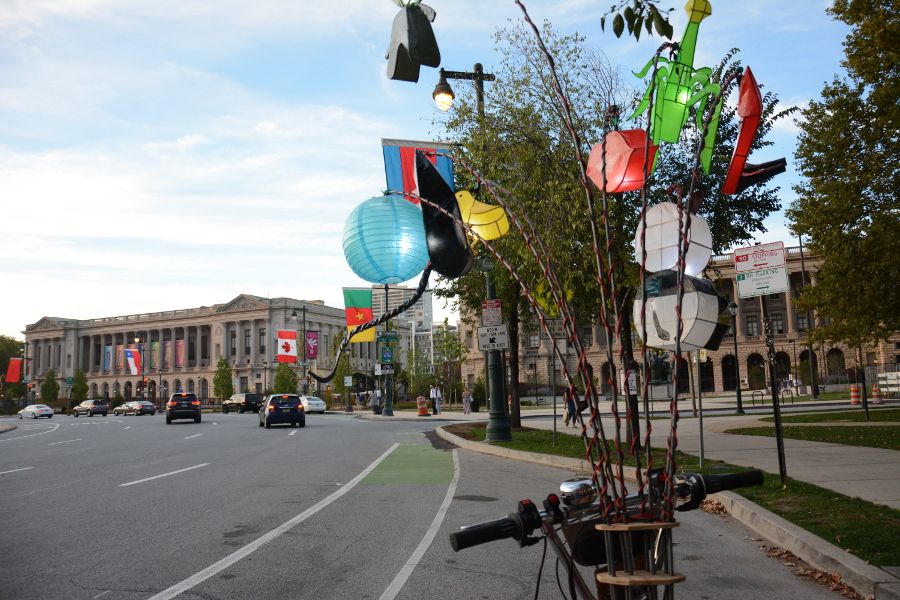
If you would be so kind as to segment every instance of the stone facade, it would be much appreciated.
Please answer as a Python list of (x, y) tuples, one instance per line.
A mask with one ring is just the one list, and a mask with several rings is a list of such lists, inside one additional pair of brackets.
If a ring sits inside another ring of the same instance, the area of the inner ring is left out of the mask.
[[(26, 327), (26, 377), (38, 388), (51, 368), (61, 385), (60, 397), (68, 397), (67, 378), (73, 377), (76, 369), (82, 369), (87, 377), (90, 397), (115, 397), (117, 391), (127, 398), (136, 397), (140, 376), (129, 374), (127, 365), (117, 358), (117, 347), (132, 347), (142, 352), (148, 399), (154, 401), (176, 391), (195, 392), (202, 400), (212, 397), (212, 383), (218, 359), (223, 356), (231, 367), (235, 391), (262, 391), (272, 383), (276, 366), (276, 331), (296, 329), (300, 341), (303, 331), (319, 331), (319, 355), (307, 367), (318, 373), (327, 373), (334, 365), (333, 342), (342, 338), (346, 330), (344, 309), (326, 306), (323, 302), (278, 298), (272, 299), (242, 294), (227, 303), (187, 309), (82, 320), (67, 318), (45, 317)], [(376, 354), (376, 343), (350, 344), (351, 369), (371, 372)], [(400, 362), (405, 365), (408, 343), (401, 328)], [(298, 375), (303, 376), (305, 366), (298, 364)]]
[[(771, 295), (766, 298), (776, 346), (776, 377), (779, 381), (799, 377), (796, 367), (809, 356), (805, 333), (808, 322), (806, 313), (795, 309), (794, 302), (803, 286), (800, 247), (787, 247), (786, 255), (790, 287), (789, 292)], [(558, 383), (562, 383), (562, 371), (556, 361), (551, 360), (552, 344), (549, 337), (523, 322), (520, 326), (519, 363), (519, 380), (525, 391), (547, 389), (553, 375)], [(748, 369), (753, 365), (765, 363), (766, 352), (762, 317), (761, 298), (737, 299), (737, 354), (742, 389), (749, 389)], [(709, 351), (701, 376), (703, 393), (731, 393), (735, 390), (734, 335), (730, 330), (717, 351)], [(815, 345), (814, 362), (820, 383), (840, 384), (847, 381), (847, 370), (856, 365), (856, 351), (841, 344)], [(463, 381), (471, 387), (477, 378), (484, 376), (484, 354), (477, 350), (476, 318), (464, 318), (460, 325), (462, 341), (470, 351), (462, 367)], [(704, 276), (711, 280), (729, 301), (737, 296), (733, 258), (732, 254), (713, 256)], [(598, 326), (581, 326), (579, 333), (590, 363), (598, 376), (602, 365), (607, 364), (607, 344), (604, 330)], [(900, 361), (900, 334), (896, 334), (887, 341), (864, 352), (863, 363), (876, 370), (883, 369), (894, 370)], [(566, 367), (570, 373), (576, 373), (577, 358), (564, 339), (558, 339), (557, 343), (566, 359)], [(804, 256), (808, 282), (815, 280), (815, 272), (821, 261), (808, 255)], [(669, 363), (672, 354), (666, 353), (655, 358), (659, 363)], [(613, 348), (614, 363), (620, 368), (619, 348), (617, 344)], [(639, 341), (635, 342), (635, 359), (640, 360)], [(697, 377), (697, 365), (692, 363), (693, 377)], [(619, 368), (620, 390), (624, 375)], [(671, 366), (662, 366), (661, 371), (671, 371)], [(661, 379), (654, 374), (650, 381)], [(605, 377), (598, 377), (603, 386)], [(810, 315), (815, 323), (816, 316)]]

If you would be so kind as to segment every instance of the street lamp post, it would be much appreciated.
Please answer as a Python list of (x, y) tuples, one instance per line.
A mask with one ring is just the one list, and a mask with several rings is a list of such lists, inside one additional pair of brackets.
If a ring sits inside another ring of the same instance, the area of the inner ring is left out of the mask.
[(264, 386), (262, 391), (264, 395), (265, 394), (267, 390), (267, 367), (268, 363), (267, 360), (263, 360), (264, 370)]
[(736, 389), (737, 411), (738, 414), (745, 414), (742, 406), (741, 389), (740, 373), (738, 352), (737, 339), (736, 316), (738, 308), (737, 304), (733, 301), (728, 304), (728, 309), (732, 317), (732, 330), (734, 346)]
[(157, 389), (157, 404), (161, 406), (163, 405), (162, 379), (162, 368), (160, 367), (157, 369), (159, 381)]
[[(818, 399), (818, 390), (816, 378), (815, 359), (815, 354), (813, 344), (808, 333), (812, 326), (812, 320), (811, 311), (807, 309), (806, 313), (807, 337), (809, 340), (809, 353), (810, 372), (811, 396), (813, 400)], [(800, 291), (802, 296), (805, 285), (806, 274), (805, 263), (802, 240), (802, 235), (798, 235), (799, 245), (799, 249), (801, 261), (801, 286)]]
[(307, 347), (306, 338), (306, 316), (307, 308), (304, 304), (301, 309), (302, 311), (302, 358), (301, 369), (302, 373), (301, 388), (304, 395), (306, 395), (308, 391), (307, 378), (307, 354), (306, 345)]
[[(490, 412), (486, 435), (486, 441), (508, 441), (512, 439), (509, 419), (504, 401), (503, 378), (500, 350), (490, 350), (487, 357), (488, 388)], [(473, 81), (475, 86), (478, 123), (482, 124), (484, 120), (484, 81), (495, 81), (495, 75), (484, 72), (482, 63), (475, 63), (472, 72), (464, 72), (440, 70), (440, 79), (433, 92), (433, 98), (438, 108), (443, 111), (449, 110), (455, 96), (447, 80), (452, 79)], [(490, 277), (490, 270), (485, 269), (487, 300), (496, 299), (495, 287)]]

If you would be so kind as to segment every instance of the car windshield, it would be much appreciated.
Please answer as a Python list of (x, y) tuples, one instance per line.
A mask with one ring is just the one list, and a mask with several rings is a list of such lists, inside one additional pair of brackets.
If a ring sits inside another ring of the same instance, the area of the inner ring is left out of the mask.
[(277, 404), (281, 405), (290, 404), (296, 404), (299, 400), (297, 396), (287, 395), (280, 395), (272, 397), (271, 402)]
[(249, 402), (259, 402), (261, 399), (261, 395), (257, 394), (246, 394), (245, 399)]
[(323, 401), (319, 398), (317, 397), (307, 397), (307, 400), (313, 402), (321, 402)]
[(142, 401), (137, 404), (139, 404), (145, 406), (153, 406), (153, 404), (151, 402), (147, 401)]
[(46, 409), (50, 408), (46, 405), (42, 404), (36, 404), (38, 405), (33, 405), (33, 408), (38, 409)]

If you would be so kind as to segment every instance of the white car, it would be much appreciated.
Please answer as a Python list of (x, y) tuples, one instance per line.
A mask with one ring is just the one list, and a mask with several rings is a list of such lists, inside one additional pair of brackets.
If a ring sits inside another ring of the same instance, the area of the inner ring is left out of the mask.
[(29, 417), (36, 420), (39, 417), (43, 417), (52, 418), (54, 413), (53, 409), (46, 405), (42, 404), (35, 404), (33, 405), (29, 405), (18, 412), (18, 416), (21, 420), (25, 417)]
[(320, 398), (313, 396), (304, 396), (299, 397), (306, 413), (317, 412), (325, 414), (326, 409), (326, 403)]

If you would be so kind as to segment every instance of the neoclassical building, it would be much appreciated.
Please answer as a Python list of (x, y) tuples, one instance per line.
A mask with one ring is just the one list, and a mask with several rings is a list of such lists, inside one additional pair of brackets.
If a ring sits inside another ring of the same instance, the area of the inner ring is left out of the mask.
[[(136, 349), (141, 352), (148, 399), (152, 401), (178, 391), (194, 392), (203, 400), (212, 397), (212, 383), (218, 358), (224, 357), (231, 368), (235, 391), (262, 391), (271, 385), (277, 364), (276, 335), (277, 330), (295, 330), (300, 341), (304, 331), (318, 331), (319, 355), (303, 364), (301, 350), (296, 367), (301, 378), (311, 369), (319, 373), (330, 371), (334, 364), (333, 342), (341, 339), (346, 330), (344, 310), (316, 301), (263, 297), (241, 294), (229, 302), (195, 308), (89, 319), (44, 317), (25, 328), (26, 376), (38, 388), (49, 371), (53, 370), (60, 384), (62, 397), (68, 397), (68, 381), (79, 368), (87, 375), (89, 397), (112, 398), (119, 392), (127, 399), (137, 396), (140, 376), (129, 373), (124, 357), (124, 349)], [(350, 344), (349, 351), (352, 370), (372, 372), (376, 356), (376, 343)], [(400, 363), (405, 364), (408, 347), (408, 333), (400, 327), (401, 341), (398, 354)]]
[[(737, 387), (736, 364), (739, 369), (742, 390), (750, 388), (749, 374), (751, 369), (768, 377), (761, 302), (759, 297), (734, 300), (738, 306), (736, 316), (737, 356), (734, 349), (735, 333), (731, 328), (717, 350), (708, 352), (705, 363), (700, 365), (700, 388), (704, 393), (733, 392)], [(767, 296), (768, 310), (776, 346), (775, 375), (778, 381), (804, 377), (799, 365), (807, 366), (810, 355), (805, 332), (811, 322), (818, 323), (816, 315), (797, 310), (794, 302), (803, 286), (803, 262), (806, 269), (806, 282), (815, 281), (819, 260), (806, 254), (801, 261), (800, 247), (786, 247), (786, 260), (790, 288), (788, 292)], [(562, 381), (562, 371), (557, 361), (551, 360), (551, 343), (548, 337), (526, 322), (520, 325), (519, 364), (519, 381), (529, 396), (531, 389), (546, 389), (553, 375), (558, 383)], [(841, 344), (815, 344), (812, 359), (818, 382), (828, 384), (845, 384), (852, 375), (847, 371), (856, 365), (856, 351)], [(864, 351), (863, 362), (869, 371), (868, 382), (874, 381), (874, 371), (895, 370), (900, 362), (900, 334), (895, 334), (888, 341)], [(475, 319), (462, 320), (460, 327), (463, 342), (470, 351), (462, 368), (463, 380), (471, 387), (484, 372), (484, 354), (478, 351)], [(730, 303), (737, 296), (733, 254), (713, 256), (703, 276), (713, 282)], [(579, 333), (582, 343), (588, 350), (588, 358), (596, 373), (608, 373), (606, 335), (601, 327), (582, 323)], [(653, 390), (665, 392), (665, 379), (671, 379), (671, 354), (654, 353), (653, 360), (660, 368), (651, 371)], [(577, 359), (563, 338), (556, 342), (565, 356), (568, 372), (576, 373)], [(618, 345), (613, 348), (621, 390), (622, 376)], [(680, 380), (688, 385), (687, 364), (682, 362)], [(638, 336), (635, 331), (636, 359), (640, 360)], [(692, 377), (697, 377), (697, 364), (692, 364)], [(599, 378), (601, 387), (605, 387), (605, 376)]]

